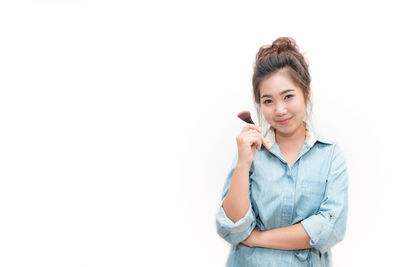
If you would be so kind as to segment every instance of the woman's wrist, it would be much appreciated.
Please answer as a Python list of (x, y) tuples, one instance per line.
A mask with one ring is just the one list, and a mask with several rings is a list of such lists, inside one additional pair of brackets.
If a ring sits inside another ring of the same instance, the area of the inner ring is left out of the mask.
[(256, 233), (255, 238), (255, 246), (260, 247), (265, 247), (266, 242), (265, 241), (265, 235), (267, 231), (259, 231), (259, 229)]
[(239, 160), (236, 165), (236, 168), (245, 170), (249, 171), (251, 167), (251, 163), (250, 163), (243, 161)]

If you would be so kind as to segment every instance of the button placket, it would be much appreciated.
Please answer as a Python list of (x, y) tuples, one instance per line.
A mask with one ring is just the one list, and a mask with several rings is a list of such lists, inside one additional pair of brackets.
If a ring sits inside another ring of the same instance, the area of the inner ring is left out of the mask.
[(291, 225), (292, 223), (293, 213), (295, 198), (295, 191), (294, 186), (295, 186), (294, 182), (292, 178), (291, 171), (288, 165), (286, 163), (286, 176), (288, 179), (283, 180), (284, 187), (283, 194), (282, 215), (282, 221), (283, 225)]

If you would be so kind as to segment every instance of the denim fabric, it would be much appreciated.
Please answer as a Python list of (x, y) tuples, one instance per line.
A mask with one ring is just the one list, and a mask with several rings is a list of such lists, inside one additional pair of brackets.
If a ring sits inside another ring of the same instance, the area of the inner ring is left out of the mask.
[[(263, 146), (261, 150), (256, 152), (249, 172), (250, 196), (250, 206), (245, 216), (235, 223), (226, 216), (222, 204), (227, 194), (238, 157), (237, 153), (234, 159), (223, 188), (221, 201), (216, 216), (217, 233), (232, 246), (225, 266), (252, 266), (273, 267), (282, 266), (286, 267), (309, 266), (331, 266), (331, 247), (343, 239), (345, 235), (348, 205), (348, 185), (349, 181), (344, 154), (340, 147), (335, 143), (319, 137), (306, 122), (306, 138), (300, 152), (291, 168), (288, 164), (275, 141), (275, 132), (271, 126), (265, 136), (269, 146), (269, 150)], [(239, 243), (248, 237), (255, 227), (261, 231), (292, 225), (300, 222), (310, 237), (310, 245), (314, 248), (299, 250), (281, 250), (257, 247), (251, 248)]]

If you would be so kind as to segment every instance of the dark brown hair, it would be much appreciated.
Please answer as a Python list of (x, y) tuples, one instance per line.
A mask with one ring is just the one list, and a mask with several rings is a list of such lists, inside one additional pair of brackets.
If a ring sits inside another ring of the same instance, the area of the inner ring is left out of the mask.
[[(309, 67), (308, 63), (299, 49), (294, 39), (289, 37), (280, 37), (274, 41), (271, 45), (265, 45), (260, 48), (256, 56), (256, 60), (253, 66), (254, 72), (252, 80), (253, 90), (253, 97), (257, 112), (258, 113), (259, 123), (263, 121), (261, 117), (262, 114), (260, 106), (260, 91), (259, 84), (265, 79), (278, 72), (284, 72), (301, 90), (303, 94), (305, 103), (309, 103), (311, 108), (311, 103), (306, 99), (310, 100), (310, 87), (311, 79), (308, 68)], [(307, 111), (307, 117), (308, 119), (310, 114)]]

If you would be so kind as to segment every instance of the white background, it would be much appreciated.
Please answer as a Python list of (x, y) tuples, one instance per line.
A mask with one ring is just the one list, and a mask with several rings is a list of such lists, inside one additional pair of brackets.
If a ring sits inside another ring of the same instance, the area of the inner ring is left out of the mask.
[(319, 1), (166, 1), (58, 1), (54, 0), (20, 1), (1, 1), (0, 15), (0, 266), (224, 266), (230, 246), (216, 234), (215, 216), (223, 185), (237, 148), (235, 136), (244, 124), (235, 116), (240, 110), (249, 109), (255, 117), (251, 96), (252, 65), (259, 47), (283, 36), (294, 37), (310, 63), (314, 109), (314, 129), (322, 136), (336, 141), (345, 151), (350, 177), (348, 226), (345, 240), (333, 248), (334, 266), (394, 266), (397, 259), (399, 200), (398, 149), (400, 39), (398, 33), (399, 18), (394, 3), (387, 1), (337, 1), (326, 3)]

